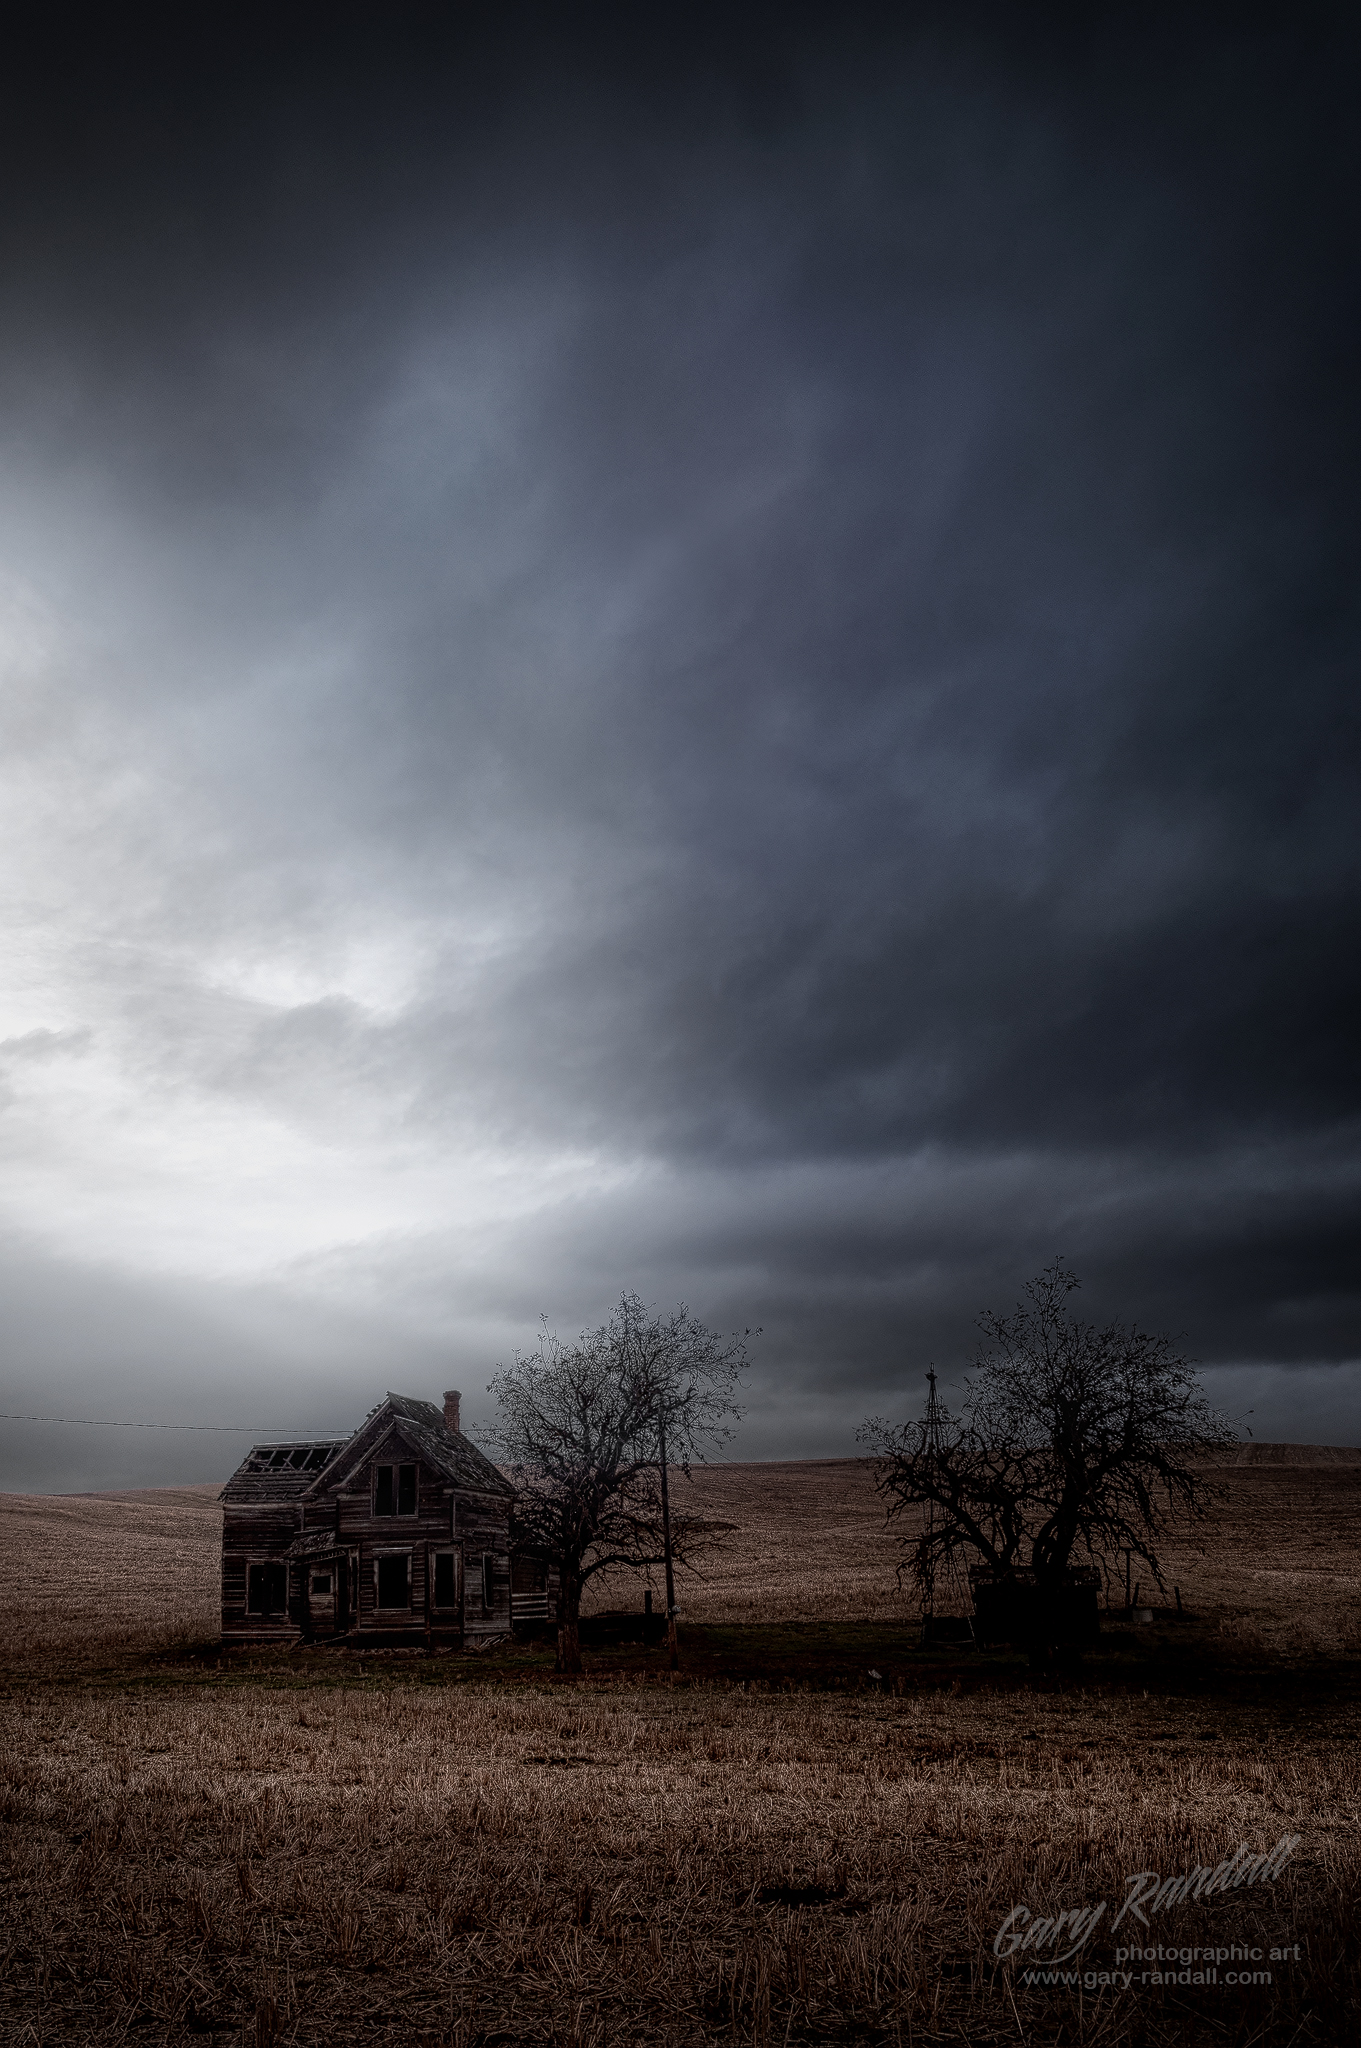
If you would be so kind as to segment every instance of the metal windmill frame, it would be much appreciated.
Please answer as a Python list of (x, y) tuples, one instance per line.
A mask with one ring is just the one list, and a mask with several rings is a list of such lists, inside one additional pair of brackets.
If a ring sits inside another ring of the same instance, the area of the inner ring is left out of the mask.
[[(935, 1501), (929, 1497), (926, 1503), (926, 1536), (921, 1607), (923, 1645), (941, 1641), (972, 1643), (975, 1639), (971, 1616), (967, 1610), (972, 1604), (972, 1592), (952, 1549), (949, 1554), (947, 1568), (951, 1584), (952, 1604), (964, 1603), (965, 1613), (939, 1617), (935, 1612), (936, 1580), (935, 1554), (929, 1540), (935, 1532), (938, 1509)], [(933, 1366), (927, 1369), (928, 1396), (924, 1421), (923, 1448), (928, 1459), (935, 1462), (941, 1454), (942, 1418), (937, 1393), (937, 1376)]]

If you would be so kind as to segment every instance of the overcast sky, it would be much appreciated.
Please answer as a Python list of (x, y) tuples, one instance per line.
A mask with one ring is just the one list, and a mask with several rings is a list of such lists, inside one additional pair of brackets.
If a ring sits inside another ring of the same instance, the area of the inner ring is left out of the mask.
[[(45, 8), (6, 66), (0, 240), (0, 832), (0, 1258), (6, 1411), (283, 1429), (350, 1428), (383, 1392), (463, 1388), (474, 1432), (491, 1371), (548, 1319), (571, 1335), (630, 1287), (727, 1329), (760, 1325), (741, 1456), (836, 1454), (867, 1415), (915, 1412), (928, 1360), (956, 1379), (983, 1307), (1005, 1307), (1056, 1252), (1083, 1276), (1082, 1308), (1182, 1334), (1212, 1393), (1260, 1437), (1361, 1443), (1358, 1244), (1357, 121), (1342, 10), (1217, 26), (950, 8), (887, 33), (853, 12), (515, 10), (451, 29), (435, 9), (217, 10), (216, 43), (155, 40), (110, 11), (90, 36)], [(75, 1488), (213, 1478), (234, 1466), (247, 1438), (0, 1423), (0, 1487)]]

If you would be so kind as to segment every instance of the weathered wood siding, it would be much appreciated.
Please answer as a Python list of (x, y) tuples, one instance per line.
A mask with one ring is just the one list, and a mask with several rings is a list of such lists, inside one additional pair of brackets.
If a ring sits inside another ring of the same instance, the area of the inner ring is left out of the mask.
[[(347, 1446), (328, 1454), (327, 1474), (314, 1478), (310, 1446), (256, 1447), (235, 1476), (224, 1499), (223, 1637), (294, 1639), (303, 1634), (448, 1641), (507, 1633), (512, 1623), (509, 1497), (493, 1465), (428, 1405), (389, 1395), (401, 1423), (376, 1413)], [(454, 1559), (455, 1599), (436, 1605), (436, 1558), (443, 1553)], [(394, 1467), (390, 1512), (378, 1513), (377, 1471)], [(415, 1486), (408, 1512), (401, 1511), (400, 1467), (415, 1468)], [(252, 1612), (251, 1584), (276, 1602), (278, 1612)], [(271, 1563), (276, 1570), (268, 1585), (251, 1577), (252, 1568)], [(330, 1587), (311, 1595), (311, 1573), (330, 1577)], [(343, 1553), (345, 1600), (336, 1598)]]
[[(511, 1626), (511, 1569), (508, 1504), (502, 1499), (488, 1496), (466, 1496), (459, 1501), (459, 1517), (464, 1557), (464, 1631), (471, 1638), (507, 1633)], [(491, 1584), (492, 1600), (489, 1606), (484, 1600), (483, 1558), (492, 1557)]]
[(222, 1581), (222, 1623), (224, 1636), (268, 1640), (296, 1638), (300, 1631), (299, 1602), (301, 1589), (295, 1569), (288, 1566), (287, 1605), (279, 1612), (270, 1615), (249, 1612), (248, 1599), (250, 1567), (279, 1561), (297, 1532), (298, 1511), (292, 1501), (266, 1504), (231, 1504), (224, 1509)]
[[(354, 1474), (337, 1501), (339, 1539), (359, 1547), (358, 1626), (361, 1631), (389, 1634), (501, 1633), (510, 1627), (510, 1571), (507, 1502), (501, 1498), (459, 1495), (449, 1482), (414, 1458), (396, 1430), (381, 1440), (361, 1471)], [(416, 1512), (378, 1516), (374, 1512), (377, 1467), (417, 1462)], [(435, 1608), (430, 1557), (439, 1548), (462, 1553), (463, 1612)], [(384, 1556), (409, 1556), (409, 1608), (378, 1606), (378, 1560)], [(483, 1603), (482, 1556), (494, 1555), (492, 1606)]]

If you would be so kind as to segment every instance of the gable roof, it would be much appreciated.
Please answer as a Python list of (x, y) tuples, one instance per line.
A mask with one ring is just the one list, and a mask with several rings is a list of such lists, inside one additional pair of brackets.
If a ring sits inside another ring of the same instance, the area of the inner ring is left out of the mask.
[(466, 1436), (447, 1427), (442, 1410), (430, 1402), (390, 1393), (332, 1461), (316, 1475), (306, 1492), (308, 1498), (318, 1498), (345, 1483), (393, 1427), (417, 1456), (454, 1486), (470, 1492), (514, 1496), (514, 1487)]
[(344, 1438), (299, 1440), (254, 1446), (223, 1489), (218, 1499), (231, 1503), (295, 1501), (307, 1493), (345, 1445)]

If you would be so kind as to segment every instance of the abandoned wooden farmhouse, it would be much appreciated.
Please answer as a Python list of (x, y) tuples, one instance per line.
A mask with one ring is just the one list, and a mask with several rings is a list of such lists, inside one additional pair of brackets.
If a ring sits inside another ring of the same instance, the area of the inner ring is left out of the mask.
[(460, 1430), (460, 1394), (449, 1392), (441, 1409), (429, 1402), (389, 1393), (351, 1438), (258, 1444), (223, 1489), (222, 1632), (225, 1641), (355, 1638), (453, 1647), (506, 1634), (515, 1623), (548, 1619), (553, 1593), (542, 1567), (511, 1556), (509, 1529), (513, 1489), (501, 1472)]

